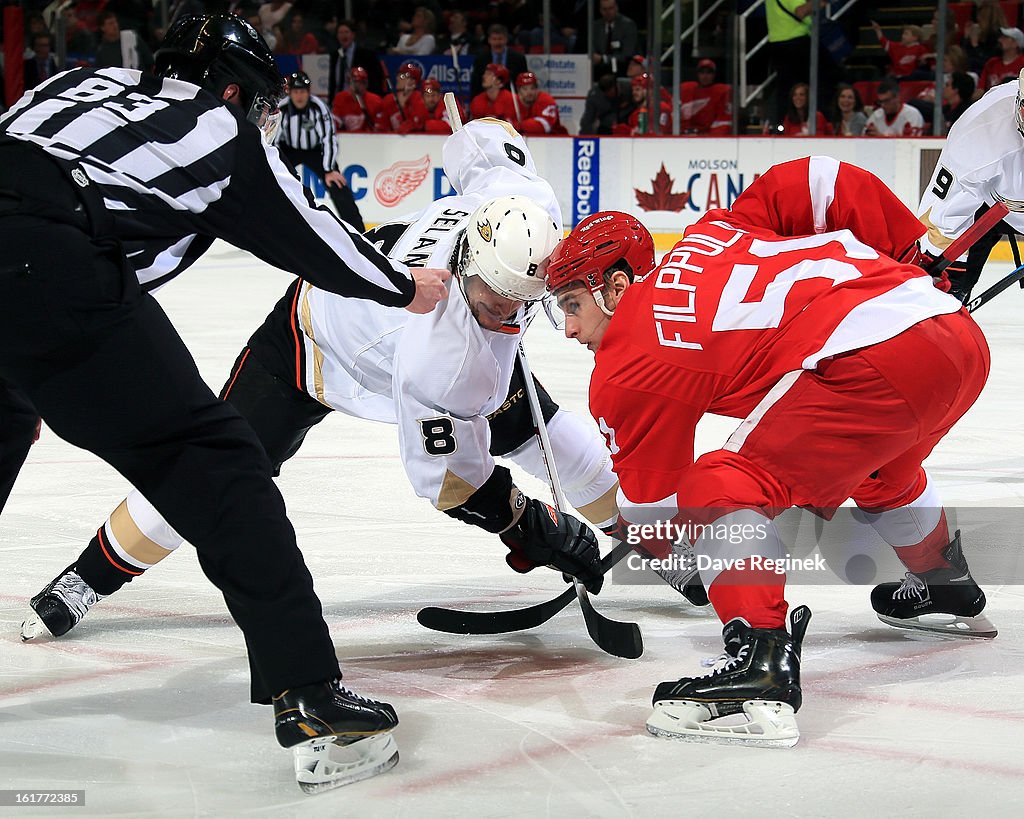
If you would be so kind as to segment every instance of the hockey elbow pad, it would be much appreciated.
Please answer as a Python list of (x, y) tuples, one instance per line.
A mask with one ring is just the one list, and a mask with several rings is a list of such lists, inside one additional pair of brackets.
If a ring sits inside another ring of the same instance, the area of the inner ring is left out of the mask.
[(514, 525), (522, 514), (525, 507), (526, 498), (513, 483), (510, 471), (502, 466), (495, 465), (493, 472), (484, 484), (480, 487), (461, 505), (445, 510), (446, 514), (465, 523), (476, 526), (494, 534), (502, 532)]

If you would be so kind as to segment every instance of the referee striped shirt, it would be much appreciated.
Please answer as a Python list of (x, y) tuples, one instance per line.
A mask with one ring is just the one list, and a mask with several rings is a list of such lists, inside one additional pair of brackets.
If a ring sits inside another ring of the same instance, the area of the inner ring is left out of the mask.
[(318, 208), (272, 147), (265, 146), (259, 129), (247, 122), (241, 110), (192, 84), (120, 68), (76, 69), (59, 74), (27, 93), (0, 120), (0, 134), (37, 145), (55, 158), (76, 162), (88, 178), (75, 181), (95, 186), (112, 221), (112, 235), (121, 240), (143, 286), (152, 289), (186, 269), (219, 237), (267, 262), (339, 295), (370, 299), (389, 306), (406, 306), (416, 291), (407, 266), (385, 256), (325, 208)]
[(282, 118), (277, 145), (303, 151), (320, 151), (322, 155), (322, 169), (325, 173), (335, 170), (337, 154), (334, 121), (331, 111), (323, 101), (314, 95), (309, 95), (309, 103), (300, 109), (290, 100), (281, 106)]

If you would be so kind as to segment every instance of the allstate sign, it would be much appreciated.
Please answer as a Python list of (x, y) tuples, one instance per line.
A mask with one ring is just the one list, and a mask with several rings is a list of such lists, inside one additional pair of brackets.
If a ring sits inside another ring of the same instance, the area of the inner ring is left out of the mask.
[(579, 222), (600, 209), (599, 194), (600, 140), (595, 138), (573, 138), (572, 226), (576, 226)]
[(528, 68), (538, 75), (542, 88), (555, 97), (585, 97), (590, 90), (592, 67), (587, 55), (554, 54), (556, 55), (527, 55)]

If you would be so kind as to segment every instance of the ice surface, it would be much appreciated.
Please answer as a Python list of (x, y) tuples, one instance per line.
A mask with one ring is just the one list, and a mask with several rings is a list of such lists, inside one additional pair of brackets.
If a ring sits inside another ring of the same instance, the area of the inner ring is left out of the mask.
[[(713, 617), (693, 613), (668, 586), (608, 586), (595, 603), (610, 616), (640, 622), (647, 651), (637, 662), (607, 657), (590, 642), (575, 606), (536, 631), (480, 638), (433, 633), (418, 626), (414, 613), (426, 604), (504, 608), (540, 602), (563, 590), (559, 576), (543, 569), (522, 577), (507, 570), (498, 540), (440, 515), (414, 496), (401, 471), (394, 429), (335, 415), (321, 423), (279, 481), (324, 606), (349, 686), (397, 705), (401, 763), (382, 777), (314, 797), (303, 796), (292, 779), (290, 754), (275, 745), (270, 708), (250, 705), (242, 638), (188, 546), (93, 610), (72, 635), (22, 644), (17, 633), (30, 596), (73, 559), (128, 488), (107, 465), (42, 431), (0, 523), (0, 789), (86, 789), (85, 809), (34, 809), (31, 815), (176, 816), (513, 816), (879, 816), (1024, 815), (1024, 649), (1024, 587), (988, 586), (990, 617), (1001, 631), (996, 641), (951, 641), (899, 632), (876, 621), (864, 586), (792, 587), (789, 598), (815, 611), (805, 645), (801, 744), (791, 750), (706, 747), (655, 739), (643, 730), (655, 684), (700, 670), (699, 659), (720, 653), (720, 626)], [(993, 370), (984, 396), (928, 463), (948, 503), (1023, 506), (1024, 444), (1021, 419), (1024, 294), (1014, 287), (977, 313), (993, 347)], [(221, 244), (160, 296), (211, 385), (219, 389), (237, 352), (282, 293), (288, 278)], [(527, 340), (533, 368), (563, 406), (584, 413), (589, 355), (537, 320)], [(699, 430), (699, 450), (716, 448), (736, 422), (709, 418)], [(991, 264), (981, 284), (992, 283), (1008, 266)], [(520, 476), (528, 492), (543, 492), (536, 481)]]

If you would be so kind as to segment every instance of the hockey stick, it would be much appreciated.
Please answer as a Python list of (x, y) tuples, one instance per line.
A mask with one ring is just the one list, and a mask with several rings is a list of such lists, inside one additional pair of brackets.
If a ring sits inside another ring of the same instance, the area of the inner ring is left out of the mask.
[[(583, 613), (588, 632), (595, 643), (609, 654), (630, 659), (638, 658), (643, 652), (643, 643), (638, 624), (613, 620), (603, 615), (594, 608), (584, 585), (577, 579), (573, 577), (573, 585)], [(565, 503), (553, 458), (551, 446), (533, 378), (525, 352), (520, 344), (518, 354), (524, 377), (524, 385), (542, 457), (548, 474), (555, 507), (560, 514), (564, 511)]]
[(996, 296), (1017, 282), (1024, 282), (1024, 264), (997, 282), (975, 298), (969, 301), (966, 305), (968, 312), (972, 313)]
[[(575, 587), (570, 587), (551, 600), (521, 609), (487, 612), (466, 611), (436, 607), (427, 607), (419, 611), (417, 617), (419, 623), (425, 627), (437, 631), (461, 634), (499, 634), (525, 630), (542, 625), (564, 609), (577, 598)], [(633, 549), (625, 542), (620, 542), (600, 561), (605, 575)]]
[(1008, 209), (1004, 203), (997, 202), (977, 219), (963, 234), (951, 243), (941, 255), (936, 259), (928, 270), (931, 275), (936, 276), (942, 272), (950, 263), (956, 260), (992, 228), (1008, 213)]

